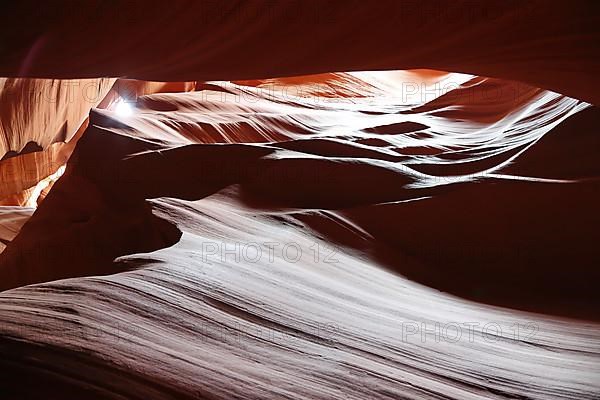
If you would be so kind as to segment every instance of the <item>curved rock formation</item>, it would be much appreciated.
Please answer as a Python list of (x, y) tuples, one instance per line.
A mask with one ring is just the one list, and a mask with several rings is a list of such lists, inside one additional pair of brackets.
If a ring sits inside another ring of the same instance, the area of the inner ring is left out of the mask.
[(0, 78), (0, 155), (0, 176), (2, 180), (0, 187), (0, 204), (11, 205), (24, 205), (29, 201), (35, 185), (42, 180), (55, 173), (66, 161), (74, 148), (74, 144), (86, 126), (86, 121), (90, 110), (102, 101), (116, 80), (110, 78), (74, 80)]
[(600, 183), (599, 94), (599, 7), (596, 2), (496, 1), (262, 1), (65, 1), (38, 3), (20, 0), (4, 7), (0, 35), (0, 245), (0, 399), (459, 399), (597, 399), (600, 393), (600, 298), (597, 293)]
[[(174, 0), (169, 2), (119, 1), (112, 3), (97, 1), (75, 4), (68, 0), (62, 0), (51, 4), (23, 1), (12, 4), (6, 10), (7, 19), (0, 32), (6, 39), (1, 55), (0, 76), (52, 77), (57, 78), (112, 76), (154, 81), (173, 81), (259, 79), (339, 71), (426, 68), (468, 73), (522, 81), (598, 104), (599, 62), (596, 56), (600, 39), (598, 28), (598, 4), (593, 1), (550, 2), (542, 0), (528, 1), (488, 1), (484, 2), (439, 0), (420, 2), (387, 0), (379, 2), (298, 0), (275, 2), (269, 0), (231, 1), (227, 2)], [(64, 63), (63, 54), (78, 54)]]
[[(24, 376), (43, 384), (46, 397), (83, 396), (87, 398), (419, 398), (536, 398), (593, 399), (599, 391), (600, 366), (598, 316), (596, 250), (598, 175), (593, 163), (566, 164), (562, 174), (544, 168), (568, 136), (572, 159), (587, 157), (599, 141), (580, 128), (599, 117), (597, 109), (577, 100), (514, 82), (460, 75), (440, 75), (428, 83), (453, 81), (452, 87), (407, 98), (382, 74), (348, 73), (311, 78), (257, 82), (209, 82), (194, 92), (140, 96), (131, 115), (120, 115), (114, 110), (95, 110), (60, 180), (0, 257), (1, 288), (17, 288), (0, 293), (0, 380), (9, 398), (36, 397), (38, 389), (24, 384)], [(280, 88), (314, 88), (325, 79), (340, 96), (298, 95)], [(493, 90), (495, 96), (469, 101)]]

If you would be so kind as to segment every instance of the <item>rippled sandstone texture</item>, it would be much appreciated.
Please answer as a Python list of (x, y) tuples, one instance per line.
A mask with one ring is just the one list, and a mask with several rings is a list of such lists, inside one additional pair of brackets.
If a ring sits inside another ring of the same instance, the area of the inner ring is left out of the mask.
[(0, 156), (0, 175), (2, 182), (0, 189), (0, 204), (9, 205), (24, 205), (28, 201), (35, 186), (43, 179), (55, 173), (68, 159), (76, 141), (85, 128), (88, 115), (91, 109), (100, 103), (114, 83), (115, 79), (104, 78), (98, 79), (70, 80), (7, 78), (0, 78)]
[[(0, 395), (6, 398), (173, 399), (187, 398), (452, 399), (596, 399), (600, 390), (600, 344), (597, 284), (599, 111), (590, 103), (597, 103), (597, 5), (591, 2), (551, 3), (334, 3), (209, 2), (16, 4), (7, 24), (0, 75), (21, 77), (119, 80), (102, 88), (107, 94), (84, 122), (66, 130), (71, 139), (66, 170), (50, 191), (36, 183), (50, 171), (21, 176), (26, 168), (37, 168), (52, 142), (53, 130), (21, 133), (39, 138), (43, 151), (32, 145), (7, 160), (19, 160), (14, 179), (23, 191), (6, 198), (5, 204), (39, 203), (39, 209), (0, 206)], [(488, 75), (494, 78), (428, 70), (333, 73), (327, 71), (429, 67)], [(35, 115), (14, 114), (26, 122), (53, 110), (43, 102)], [(116, 106), (125, 99), (134, 107), (131, 116), (118, 115)], [(49, 117), (50, 126), (62, 126), (72, 113)], [(127, 80), (122, 77), (172, 81), (168, 83)], [(28, 96), (19, 96), (11, 102), (26, 105)], [(24, 28), (20, 21), (40, 19)], [(280, 77), (315, 72), (313, 76)], [(51, 81), (60, 89), (65, 80)]]
[[(418, 73), (337, 74), (315, 77), (348, 97), (295, 96), (281, 90), (256, 90), (264, 83), (213, 82), (196, 92), (156, 94), (138, 97), (134, 115), (122, 117), (111, 111), (95, 110), (62, 178), (2, 255), (0, 263), (5, 288), (69, 277), (78, 278), (9, 290), (0, 295), (3, 321), (3, 383), (12, 397), (35, 396), (38, 390), (21, 384), (24, 375), (42, 382), (49, 397), (81, 395), (90, 398), (459, 398), (593, 398), (598, 391), (598, 323), (558, 318), (557, 314), (597, 319), (595, 235), (598, 166), (581, 162), (599, 142), (580, 128), (595, 125), (597, 109), (577, 100), (518, 83), (453, 74), (435, 78), (456, 88), (407, 103), (401, 83)], [(574, 150), (555, 173), (546, 167), (545, 154), (554, 154), (568, 138)], [(491, 90), (500, 94), (485, 101), (467, 101)], [(420, 282), (479, 302), (464, 300), (415, 283)], [(539, 311), (548, 315), (497, 308), (485, 303)], [(270, 83), (290, 89), (299, 82), (283, 80)], [(306, 76), (301, 83), (317, 91), (323, 89)], [(448, 331), (460, 326), (460, 340)]]

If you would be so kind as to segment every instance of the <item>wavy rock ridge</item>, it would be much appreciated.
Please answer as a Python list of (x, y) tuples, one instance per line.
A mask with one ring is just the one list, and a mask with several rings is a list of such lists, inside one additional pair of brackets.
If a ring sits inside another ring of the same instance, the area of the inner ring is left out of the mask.
[[(153, 94), (139, 97), (131, 116), (119, 116), (114, 110), (94, 110), (65, 171), (33, 215), (0, 256), (3, 290), (0, 296), (0, 382), (10, 398), (36, 397), (37, 388), (23, 384), (25, 375), (43, 384), (48, 398), (79, 395), (88, 398), (309, 398), (594, 399), (600, 391), (598, 308), (596, 289), (598, 168), (592, 159), (599, 142), (587, 128), (597, 126), (598, 110), (584, 102), (519, 83), (457, 74), (433, 74), (407, 96), (406, 82), (418, 81), (413, 72), (358, 73), (298, 78), (196, 84), (197, 92)], [(561, 166), (547, 169), (549, 156)]]

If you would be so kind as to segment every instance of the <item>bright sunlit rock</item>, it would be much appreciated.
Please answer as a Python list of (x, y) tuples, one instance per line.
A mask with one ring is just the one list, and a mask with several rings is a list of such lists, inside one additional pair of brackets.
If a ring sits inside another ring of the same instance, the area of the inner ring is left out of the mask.
[(133, 114), (133, 108), (130, 103), (127, 102), (121, 99), (115, 105), (114, 109), (117, 115), (122, 116), (128, 116)]

